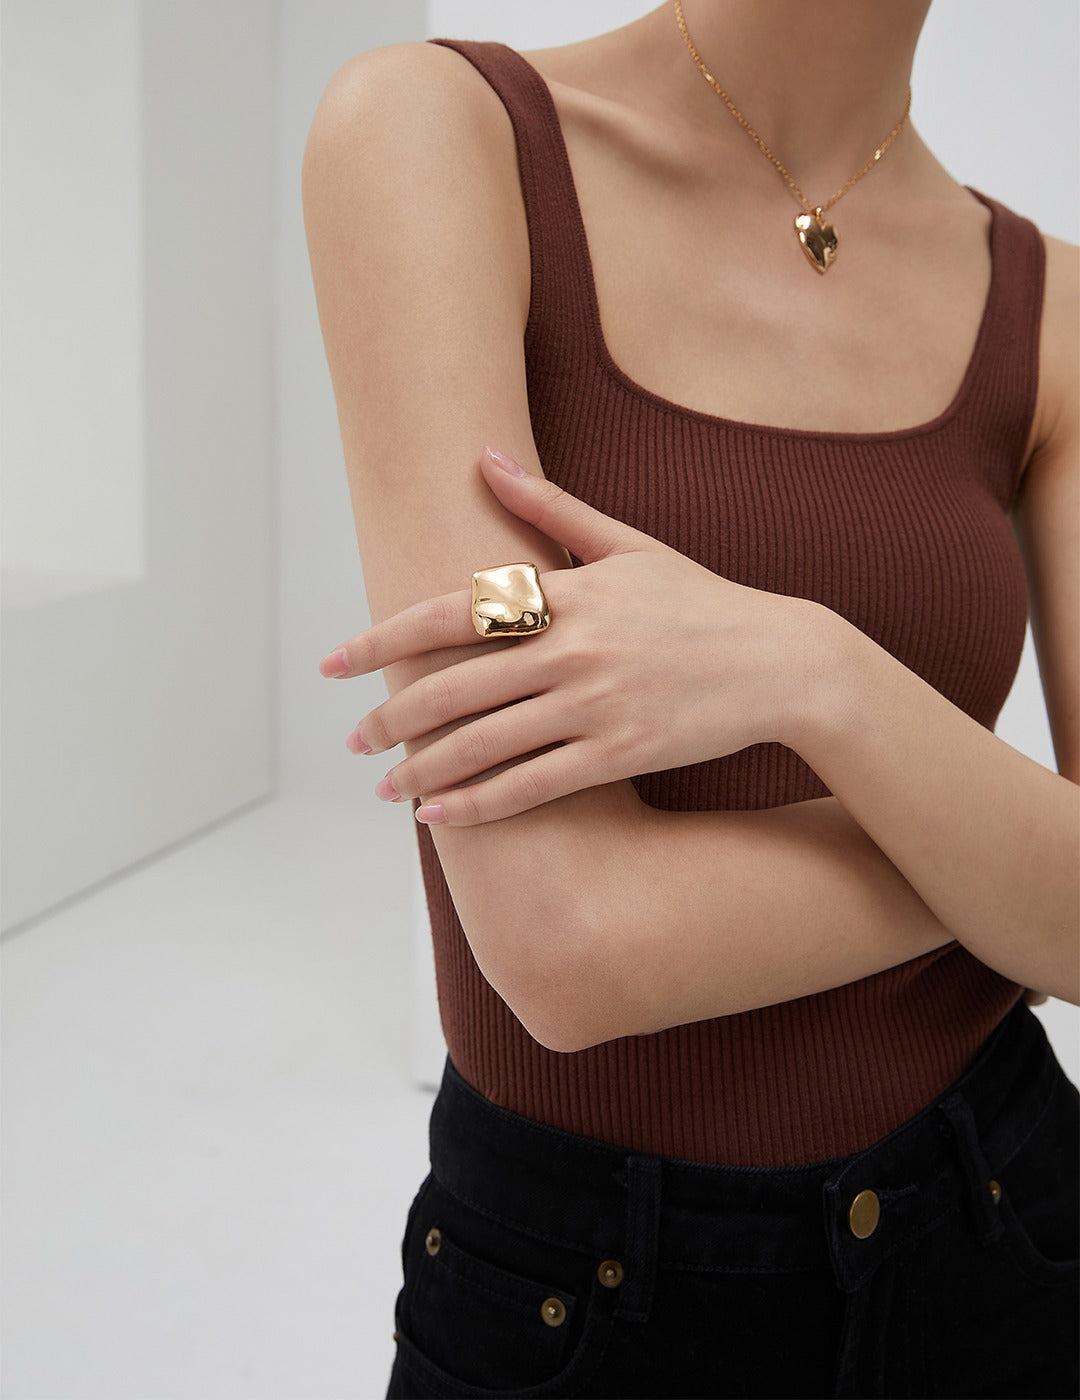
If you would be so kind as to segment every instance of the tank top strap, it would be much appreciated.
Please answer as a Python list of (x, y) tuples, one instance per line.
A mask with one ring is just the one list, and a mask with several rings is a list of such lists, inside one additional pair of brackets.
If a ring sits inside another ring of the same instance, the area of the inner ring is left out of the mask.
[(456, 50), (469, 60), (499, 96), (511, 119), (517, 147), (520, 180), (527, 222), (531, 263), (530, 307), (525, 336), (526, 347), (560, 360), (565, 370), (570, 362), (589, 358), (591, 347), (587, 309), (592, 305), (591, 269), (572, 171), (555, 103), (546, 81), (520, 53), (501, 42), (435, 38), (426, 41)]
[(983, 460), (994, 464), (991, 488), (1006, 510), (1012, 505), (1023, 474), (1025, 450), (1035, 412), (1039, 371), (1039, 349), (1045, 274), (1045, 243), (1036, 223), (968, 185), (966, 189), (991, 210), (991, 284), (964, 391), (961, 420)]

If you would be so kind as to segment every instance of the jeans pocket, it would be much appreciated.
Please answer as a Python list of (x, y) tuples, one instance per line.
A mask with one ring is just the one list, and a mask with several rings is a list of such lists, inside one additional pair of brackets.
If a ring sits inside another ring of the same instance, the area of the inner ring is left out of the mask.
[(597, 1294), (595, 1270), (567, 1249), (565, 1264), (546, 1246), (540, 1259), (529, 1236), (506, 1225), (479, 1218), (473, 1224), (459, 1206), (451, 1207), (438, 1187), (425, 1193), (404, 1240), (405, 1281), (397, 1306), (398, 1348), (393, 1394), (458, 1396), (571, 1395), (603, 1351), (610, 1321)]
[(993, 1173), (1002, 1193), (998, 1203), (1006, 1243), (1016, 1267), (1033, 1281), (1052, 1285), (1074, 1283), (1080, 1263), (1080, 1094), (1062, 1071), (1057, 1077), (1042, 1114), (1023, 1144)]

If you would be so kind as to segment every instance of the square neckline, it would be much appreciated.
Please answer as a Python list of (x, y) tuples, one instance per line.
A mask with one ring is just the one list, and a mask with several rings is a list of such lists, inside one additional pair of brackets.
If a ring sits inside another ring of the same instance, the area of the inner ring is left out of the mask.
[[(498, 43), (528, 70), (543, 101), (546, 119), (565, 186), (579, 268), (585, 296), (585, 309), (592, 349), (602, 370), (625, 392), (669, 414), (694, 421), (728, 433), (742, 433), (791, 438), (853, 443), (899, 441), (932, 433), (945, 428), (962, 410), (976, 376), (991, 332), (992, 313), (998, 297), (1001, 274), (999, 243), (1001, 225), (996, 201), (966, 183), (962, 187), (991, 211), (987, 234), (991, 265), (989, 282), (975, 339), (959, 385), (949, 403), (934, 417), (908, 427), (866, 431), (848, 431), (801, 428), (766, 424), (733, 418), (682, 405), (640, 384), (618, 364), (611, 352), (603, 328), (588, 236), (557, 106), (547, 80), (522, 53), (508, 45)], [(527, 321), (533, 321), (532, 306)]]

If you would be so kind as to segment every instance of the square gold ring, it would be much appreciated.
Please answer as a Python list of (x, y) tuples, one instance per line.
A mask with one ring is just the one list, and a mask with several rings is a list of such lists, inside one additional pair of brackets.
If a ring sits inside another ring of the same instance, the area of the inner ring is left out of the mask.
[(520, 562), (476, 570), (472, 575), (472, 616), (475, 629), (480, 637), (485, 639), (525, 635), (544, 630), (550, 624), (550, 611), (536, 565), (530, 562)]

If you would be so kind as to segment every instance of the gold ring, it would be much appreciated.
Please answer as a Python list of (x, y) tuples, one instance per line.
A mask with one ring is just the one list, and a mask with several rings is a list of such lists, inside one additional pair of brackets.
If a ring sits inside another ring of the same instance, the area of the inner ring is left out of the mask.
[(546, 629), (550, 622), (550, 611), (536, 565), (527, 561), (482, 569), (472, 573), (472, 614), (474, 626), (480, 637), (486, 639), (530, 634)]

